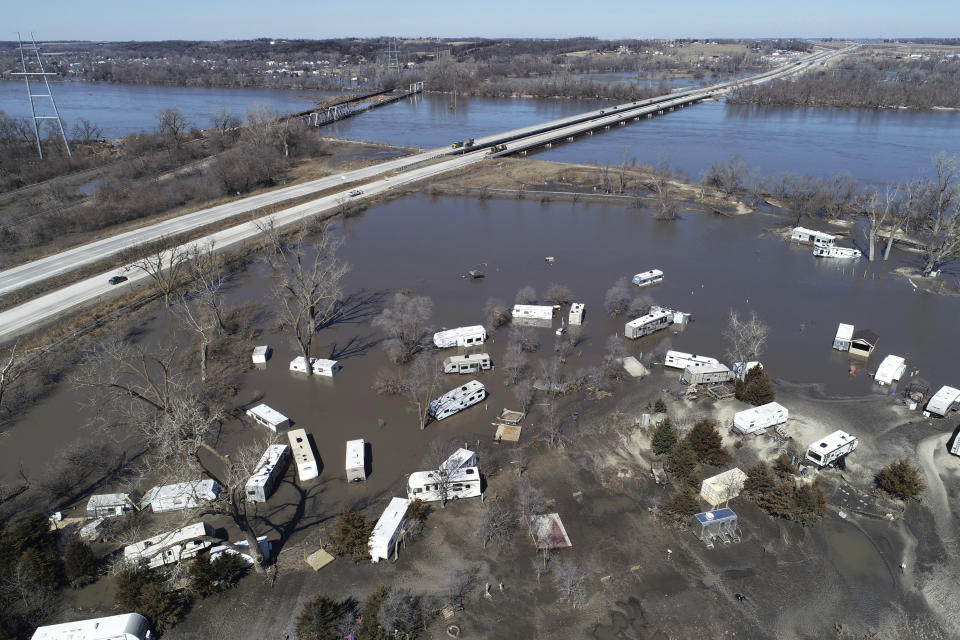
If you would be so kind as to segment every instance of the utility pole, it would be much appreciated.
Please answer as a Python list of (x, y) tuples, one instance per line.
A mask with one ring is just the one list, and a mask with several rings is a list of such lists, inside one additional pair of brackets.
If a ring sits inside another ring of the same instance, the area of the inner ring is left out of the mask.
[[(68, 157), (72, 157), (72, 155), (59, 112), (48, 81), (47, 76), (55, 74), (45, 72), (37, 43), (34, 35), (31, 31), (32, 46), (25, 46), (18, 31), (18, 41), (23, 71), (12, 75), (24, 75), (31, 111), (31, 115), (36, 141), (38, 153), (42, 160), (43, 154), (40, 135), (39, 120), (56, 120)], [(49, 98), (55, 115), (37, 115), (34, 98)], [(34, 94), (30, 82), (30, 76), (40, 76), (43, 80), (46, 91), (46, 94)], [(28, 50), (36, 56), (36, 64), (40, 71), (29, 71), (27, 59), (33, 57), (26, 54)]]

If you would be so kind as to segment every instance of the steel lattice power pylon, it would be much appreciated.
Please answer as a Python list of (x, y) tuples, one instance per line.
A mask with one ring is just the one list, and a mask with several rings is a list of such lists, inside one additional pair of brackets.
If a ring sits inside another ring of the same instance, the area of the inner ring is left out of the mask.
[[(64, 130), (63, 125), (47, 76), (55, 74), (45, 72), (43, 66), (39, 47), (36, 42), (34, 35), (31, 31), (31, 39), (32, 45), (25, 46), (18, 31), (18, 41), (23, 71), (12, 75), (24, 75), (31, 111), (32, 121), (39, 155), (43, 159), (39, 122), (43, 120), (56, 120), (59, 130), (62, 139), (68, 156), (73, 156)], [(37, 115), (35, 98), (49, 98), (54, 115)], [(41, 76), (47, 93), (35, 94), (30, 81), (31, 76)], [(32, 58), (36, 57), (36, 70), (32, 72), (27, 64), (33, 65)], [(29, 51), (34, 55), (26, 55)]]

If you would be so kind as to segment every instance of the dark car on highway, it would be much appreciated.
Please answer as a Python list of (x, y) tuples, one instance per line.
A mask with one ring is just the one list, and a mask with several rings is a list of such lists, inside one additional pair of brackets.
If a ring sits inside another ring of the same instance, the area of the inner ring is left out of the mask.
[(125, 276), (117, 275), (110, 278), (108, 282), (112, 285), (116, 285), (124, 282), (129, 279)]

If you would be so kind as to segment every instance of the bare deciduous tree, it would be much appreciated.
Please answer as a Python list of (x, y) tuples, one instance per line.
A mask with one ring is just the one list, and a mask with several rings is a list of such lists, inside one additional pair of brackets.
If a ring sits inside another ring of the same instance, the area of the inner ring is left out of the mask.
[(102, 138), (103, 133), (102, 128), (94, 124), (85, 118), (82, 117), (77, 119), (72, 129), (72, 137), (77, 140), (83, 143), (88, 143), (96, 141)]
[(587, 598), (585, 581), (586, 576), (576, 563), (568, 559), (562, 559), (556, 563), (553, 569), (553, 581), (561, 599), (569, 602), (573, 607), (578, 608), (586, 603)]
[(161, 110), (157, 113), (158, 129), (159, 134), (170, 139), (176, 149), (179, 149), (187, 131), (192, 124), (182, 112), (176, 107)]
[(165, 306), (169, 309), (173, 301), (172, 295), (182, 283), (184, 267), (190, 253), (186, 246), (180, 245), (167, 249), (162, 248), (162, 241), (157, 243), (155, 248), (145, 257), (130, 264), (132, 268), (143, 272), (151, 279), (163, 298)]
[(515, 296), (515, 304), (537, 304), (538, 298), (535, 289), (531, 286), (527, 285), (520, 289)]
[(439, 497), (443, 509), (449, 499), (456, 475), (457, 469), (448, 467), (445, 463), (456, 448), (453, 444), (439, 440), (434, 440), (429, 446), (423, 460), (425, 467), (430, 470), (433, 490)]
[(10, 347), (5, 357), (5, 362), (0, 370), (0, 414), (2, 414), (5, 398), (10, 388), (22, 373), (21, 363), (24, 357), (24, 353), (18, 353), (19, 340)]
[(424, 429), (430, 420), (429, 406), (432, 401), (441, 394), (443, 383), (442, 363), (439, 356), (431, 353), (421, 353), (414, 358), (407, 368), (404, 388), (412, 407), (416, 410), (420, 429)]
[(504, 301), (498, 298), (488, 298), (481, 312), (484, 322), (485, 327), (488, 332), (492, 332), (508, 323), (510, 319), (509, 308)]
[(555, 305), (562, 305), (569, 304), (573, 299), (573, 293), (571, 288), (567, 285), (554, 283), (549, 285), (544, 295), (544, 300)]
[(398, 291), (393, 297), (390, 302), (373, 321), (371, 325), (388, 335), (383, 345), (391, 359), (398, 364), (410, 362), (415, 355), (420, 352), (430, 331), (429, 324), (432, 315), (433, 301), (427, 296), (411, 296)]
[(530, 380), (525, 378), (519, 378), (513, 384), (513, 394), (520, 405), (520, 410), (525, 413), (530, 411), (535, 393), (533, 386)]
[(960, 185), (958, 179), (957, 156), (948, 156), (942, 152), (934, 158), (936, 173), (934, 180), (927, 182), (923, 191), (924, 197), (917, 202), (919, 210), (914, 211), (925, 239), (923, 275), (928, 276), (947, 264), (960, 259)]
[(702, 178), (703, 184), (716, 188), (725, 195), (730, 196), (740, 192), (746, 187), (746, 183), (749, 177), (749, 169), (744, 159), (737, 155), (733, 155), (727, 163), (715, 162), (703, 173)]
[(507, 345), (501, 367), (504, 371), (505, 376), (504, 383), (508, 386), (520, 383), (528, 369), (528, 365), (526, 355), (518, 342), (510, 341)]
[(492, 541), (499, 549), (508, 545), (512, 539), (517, 524), (517, 514), (506, 501), (499, 499), (485, 501), (482, 506), (480, 526), (478, 531), (485, 549)]
[(627, 312), (633, 294), (633, 290), (630, 283), (626, 277), (621, 277), (607, 291), (604, 298), (604, 308), (609, 315), (614, 316), (620, 316)]
[(510, 457), (510, 461), (515, 467), (518, 478), (522, 476), (522, 474), (526, 469), (529, 461), (525, 450), (522, 446), (518, 446), (511, 449), (509, 453)]
[(535, 328), (528, 325), (513, 323), (509, 331), (509, 344), (517, 346), (522, 353), (532, 353), (537, 351), (540, 347), (539, 336)]
[(764, 349), (770, 331), (768, 326), (761, 321), (755, 311), (751, 311), (749, 318), (741, 318), (734, 309), (730, 309), (727, 327), (723, 330), (723, 335), (728, 342), (727, 354), (732, 362), (747, 362), (758, 360)]
[[(868, 250), (868, 261), (874, 261), (876, 250), (877, 239), (883, 226), (894, 217), (895, 204), (898, 197), (898, 190), (887, 187), (886, 192), (883, 198), (875, 191), (870, 194), (865, 207), (869, 225), (867, 230)], [(895, 231), (891, 227), (891, 240)]]

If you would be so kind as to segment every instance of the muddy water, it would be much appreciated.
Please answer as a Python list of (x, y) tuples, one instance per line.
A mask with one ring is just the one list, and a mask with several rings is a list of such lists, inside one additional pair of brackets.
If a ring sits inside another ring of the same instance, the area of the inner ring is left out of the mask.
[[(787, 222), (771, 215), (728, 218), (689, 213), (675, 223), (654, 222), (648, 213), (626, 207), (505, 200), (482, 201), (416, 196), (374, 207), (345, 225), (344, 257), (352, 266), (345, 289), (358, 299), (367, 298), (351, 320), (320, 333), (318, 355), (338, 358), (343, 368), (333, 380), (292, 375), (286, 366), (295, 354), (292, 344), (266, 324), (259, 342), (272, 345), (276, 352), (266, 369), (246, 371), (237, 406), (265, 401), (312, 434), (323, 468), (320, 478), (299, 492), (289, 471), (286, 484), (266, 511), (271, 521), (286, 522), (273, 511), (296, 508), (318, 520), (350, 504), (381, 504), (388, 495), (402, 495), (405, 475), (422, 467), (423, 452), (434, 438), (449, 441), (451, 447), (481, 440), (481, 458), (492, 450), (490, 421), (502, 407), (515, 405), (497, 370), (480, 375), (490, 394), (488, 401), (421, 431), (405, 400), (375, 395), (370, 388), (376, 370), (390, 366), (368, 322), (381, 298), (403, 288), (432, 297), (437, 328), (476, 324), (487, 297), (498, 297), (512, 303), (515, 291), (528, 284), (542, 292), (550, 283), (567, 283), (586, 306), (586, 341), (567, 365), (568, 373), (600, 362), (608, 335), (621, 334), (625, 319), (607, 319), (601, 311), (604, 292), (617, 278), (656, 267), (666, 271), (665, 283), (643, 291), (662, 304), (693, 313), (695, 321), (682, 333), (663, 332), (628, 344), (635, 353), (662, 354), (667, 347), (724, 358), (720, 334), (728, 308), (755, 309), (772, 328), (769, 346), (762, 358), (772, 376), (802, 383), (820, 383), (831, 394), (858, 395), (882, 392), (863, 374), (847, 377), (848, 358), (830, 348), (838, 321), (872, 329), (880, 335), (877, 353), (864, 368), (874, 368), (887, 353), (900, 354), (932, 384), (958, 383), (952, 350), (942, 347), (953, 340), (960, 300), (919, 293), (887, 270), (915, 259), (898, 253), (889, 265), (872, 267), (864, 279), (865, 261), (845, 265), (812, 258), (809, 247), (791, 246), (763, 230)], [(4, 437), (0, 458), (3, 480), (10, 480), (20, 462), (28, 469), (42, 469), (54, 448), (91, 435), (82, 427), (89, 414), (78, 404), (84, 396), (64, 384), (58, 393), (28, 413)], [(372, 445), (371, 475), (365, 484), (347, 485), (344, 479), (345, 441), (362, 437)], [(251, 300), (269, 304), (267, 267), (259, 261), (237, 279), (229, 294), (231, 302)], [(235, 421), (225, 431), (224, 449), (266, 435), (262, 428)], [(507, 339), (501, 332), (484, 348), (499, 362)], [(472, 267), (486, 271), (486, 279), (468, 282), (459, 275)], [(551, 352), (553, 329), (539, 329), (544, 352)], [(471, 377), (447, 375), (450, 389)], [(522, 439), (528, 442), (535, 427), (527, 426)], [(275, 535), (293, 535), (278, 525)]]

